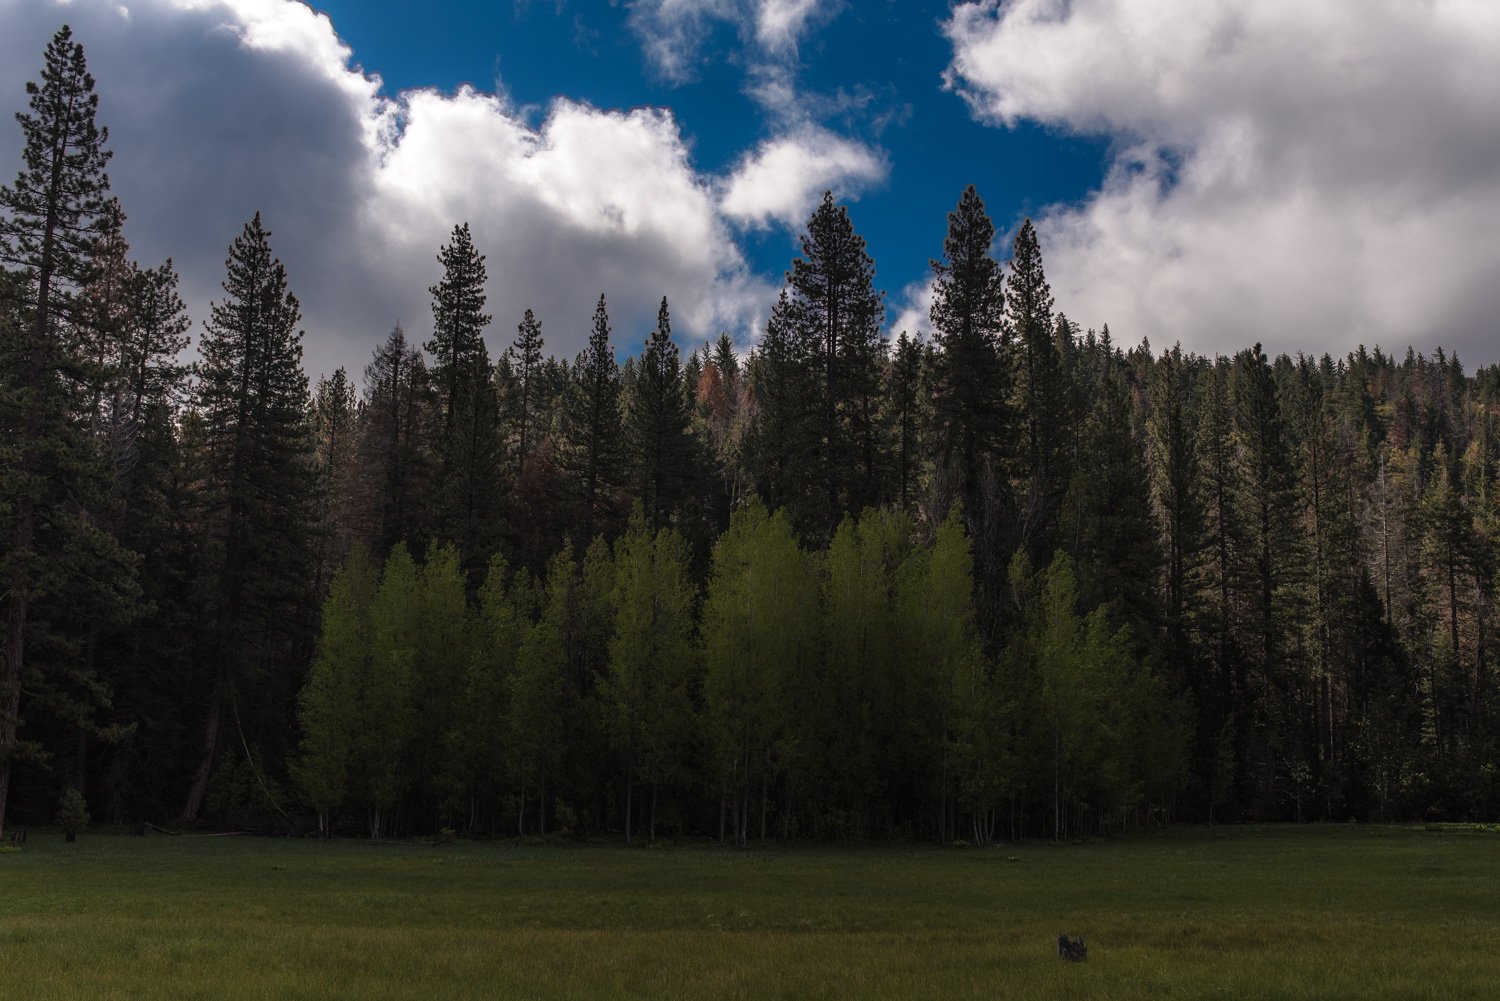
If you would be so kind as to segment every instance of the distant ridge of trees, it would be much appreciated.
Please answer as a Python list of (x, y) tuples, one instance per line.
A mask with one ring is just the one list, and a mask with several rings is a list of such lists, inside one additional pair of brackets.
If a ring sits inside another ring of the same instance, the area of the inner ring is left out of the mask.
[(1160, 821), (1494, 819), (1500, 811), (1495, 594), (1500, 558), (1500, 368), (1468, 373), (1446, 352), (1267, 357), (1258, 344), (1223, 358), (1116, 345), (1108, 329), (1080, 330), (1054, 303), (1034, 227), (1022, 225), (1004, 262), (980, 196), (963, 191), (936, 261), (929, 331), (882, 338), (885, 307), (863, 239), (830, 192), (813, 213), (761, 339), (742, 355), (727, 334), (682, 356), (664, 297), (654, 330), (625, 340), (639, 351), (619, 363), (606, 298), (600, 295), (585, 350), (572, 360), (546, 355), (542, 318), (520, 303), (499, 304), (518, 336), (493, 362), (486, 347), (485, 263), (464, 223), (440, 250), (430, 338), (375, 337), (360, 388), (342, 369), (310, 388), (301, 367), (300, 307), (258, 214), (234, 241), (194, 367), (181, 361), (191, 327), (170, 261), (147, 268), (130, 259), (83, 51), (64, 27), (49, 45), (25, 114), (23, 170), (0, 194), (0, 638), (0, 814), (44, 820), (70, 788), (106, 823), (149, 818), (388, 836), (450, 828), (472, 834), (715, 835), (728, 843), (768, 837), (906, 837), (972, 841), (1109, 832)]

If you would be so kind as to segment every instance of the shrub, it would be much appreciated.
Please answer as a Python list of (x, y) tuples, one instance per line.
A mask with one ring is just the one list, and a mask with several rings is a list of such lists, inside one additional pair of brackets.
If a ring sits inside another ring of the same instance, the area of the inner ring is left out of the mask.
[(83, 795), (75, 788), (71, 788), (62, 796), (56, 820), (63, 829), (67, 843), (75, 842), (77, 835), (87, 828), (90, 818)]

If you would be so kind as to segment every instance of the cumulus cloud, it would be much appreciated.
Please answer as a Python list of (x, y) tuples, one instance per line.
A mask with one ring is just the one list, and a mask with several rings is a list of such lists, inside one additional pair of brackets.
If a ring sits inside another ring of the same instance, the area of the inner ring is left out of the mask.
[[(127, 235), (143, 263), (174, 257), (193, 316), (201, 322), (219, 291), (226, 248), (252, 214), (260, 209), (304, 310), (306, 366), (314, 375), (345, 364), (357, 377), (375, 344), (398, 319), (419, 340), (431, 329), (428, 289), (441, 275), (435, 256), (456, 222), (467, 221), (488, 261), (491, 350), (508, 345), (524, 308), (536, 309), (551, 349), (566, 355), (582, 346), (598, 293), (607, 293), (619, 348), (634, 353), (651, 325), (662, 294), (672, 301), (675, 331), (689, 339), (755, 328), (773, 293), (748, 270), (718, 203), (716, 181), (696, 171), (674, 119), (661, 110), (609, 111), (559, 99), (536, 126), (503, 98), (467, 90), (450, 95), (424, 91), (383, 98), (378, 80), (359, 71), (326, 17), (290, 0), (132, 0), (128, 17), (106, 2), (66, 4), (39, 2), (0, 9), (0, 90), (21, 106), (24, 81), (37, 75), (45, 42), (65, 18), (84, 44), (101, 96), (100, 119), (111, 128), (112, 180), (128, 214)], [(19, 129), (0, 129), (0, 163), (19, 164)]]
[(856, 196), (868, 186), (884, 180), (888, 172), (887, 160), (869, 148), (814, 126), (806, 126), (793, 133), (768, 140), (744, 158), (726, 182), (720, 207), (727, 216), (749, 226), (765, 228), (774, 222), (795, 229), (805, 224), (825, 190), (832, 189), (840, 200)]
[(946, 80), (982, 120), (1005, 126), (1024, 120), (1116, 139), (1116, 156), (1102, 186), (1079, 204), (1051, 208), (1037, 221), (1057, 302), (1087, 324), (1108, 321), (1119, 336), (1217, 350), (1262, 341), (1272, 350), (1381, 344), (1454, 345), (1470, 359), (1497, 360), (1491, 343), (1500, 307), (1500, 242), (1500, 119), (1492, 110), (1500, 85), (1500, 7), (1482, 0), (1325, 0), (1314, 5), (1295, 0), (991, 0), (957, 6), (943, 28), (954, 49)]

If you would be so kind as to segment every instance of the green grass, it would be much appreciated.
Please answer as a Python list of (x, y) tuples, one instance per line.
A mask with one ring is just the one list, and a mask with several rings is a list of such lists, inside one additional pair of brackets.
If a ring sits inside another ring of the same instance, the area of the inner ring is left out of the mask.
[[(0, 998), (588, 998), (1267, 998), (1452, 999), (1497, 997), (1500, 985), (1500, 833), (1479, 828), (1286, 827), (1200, 830), (1060, 847), (1037, 842), (987, 849), (802, 846), (748, 850), (466, 843), (418, 847), (241, 838), (203, 839), (86, 835), (74, 846), (34, 831), (24, 852), (0, 854)], [(1054, 958), (1059, 930), (1086, 935), (1090, 961), (1074, 965)]]

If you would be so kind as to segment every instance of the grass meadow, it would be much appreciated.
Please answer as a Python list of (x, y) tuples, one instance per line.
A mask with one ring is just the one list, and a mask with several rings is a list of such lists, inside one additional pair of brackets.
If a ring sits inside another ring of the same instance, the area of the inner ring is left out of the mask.
[[(914, 846), (776, 846), (735, 851), (706, 845), (666, 847), (458, 842), (426, 846), (236, 838), (146, 838), (91, 834), (68, 846), (61, 836), (33, 831), (24, 851), (0, 853), (0, 999), (148, 998), (908, 998), (1067, 999), (1260, 998), (1458, 999), (1500, 997), (1500, 832), (1462, 828), (1288, 827), (1183, 830), (1087, 844), (1026, 843), (970, 850)], [(1059, 930), (1087, 936), (1089, 962), (1069, 965), (1054, 956)]]

